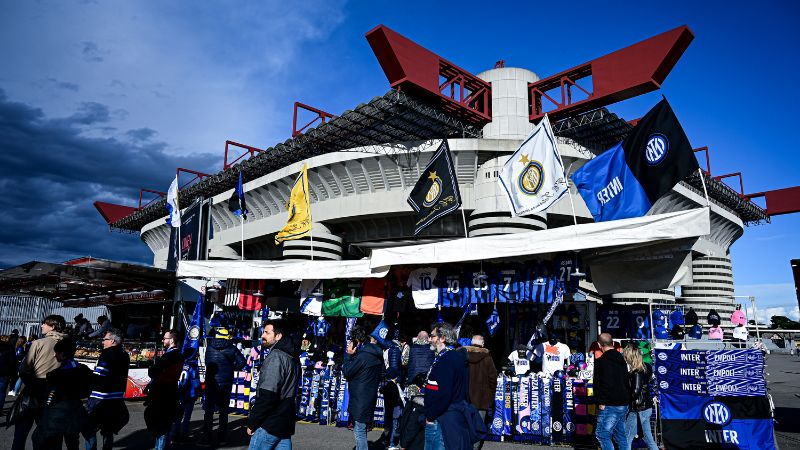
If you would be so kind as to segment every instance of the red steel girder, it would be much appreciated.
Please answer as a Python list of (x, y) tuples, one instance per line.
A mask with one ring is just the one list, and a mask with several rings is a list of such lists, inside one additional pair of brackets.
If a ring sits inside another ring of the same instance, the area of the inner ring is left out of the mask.
[(743, 180), (741, 172), (733, 172), (735, 173), (726, 174), (718, 176), (713, 177), (715, 180), (720, 181), (725, 178), (736, 177), (738, 177), (739, 181), (740, 187), (739, 193), (741, 197), (746, 198), (744, 194), (743, 184)]
[[(570, 69), (528, 85), (531, 104), (530, 122), (537, 121), (547, 113), (552, 120), (605, 106), (659, 89), (664, 80), (682, 55), (694, 37), (690, 29), (684, 25)], [(585, 89), (577, 84), (580, 80), (591, 77), (591, 89)], [(582, 92), (582, 100), (572, 101), (573, 94), (575, 87)], [(542, 99), (547, 99), (555, 108), (548, 111), (544, 110)], [(560, 88), (559, 94), (555, 98), (547, 92)]]
[(446, 111), (470, 123), (481, 126), (491, 122), (491, 85), (460, 67), (428, 50), (416, 43), (383, 25), (380, 25), (367, 33), (366, 37), (392, 88), (400, 89), (433, 101)]
[(749, 199), (761, 197), (765, 198), (767, 216), (773, 216), (800, 212), (800, 185), (793, 187), (750, 194), (746, 196)]
[[(167, 193), (150, 189), (142, 188), (140, 190), (140, 196), (139, 200), (138, 209), (140, 210), (148, 206), (158, 200), (165, 197)], [(147, 202), (143, 204), (144, 193), (150, 193), (155, 194), (159, 197), (154, 198)]]
[(105, 221), (110, 225), (134, 213), (138, 209), (133, 207), (109, 203), (97, 201), (95, 201), (94, 205)]
[(176, 168), (176, 175), (179, 179), (181, 171), (187, 173), (194, 175), (190, 180), (182, 185), (179, 183), (179, 190), (184, 188), (196, 180), (198, 181), (210, 176), (212, 175), (208, 174), (188, 169), (182, 168)]
[[(330, 119), (334, 118), (334, 115), (308, 105), (295, 101), (293, 111), (293, 120), (292, 137), (295, 137), (320, 119), (321, 123), (325, 123), (326, 119)], [(314, 113), (318, 116), (299, 129), (297, 127), (297, 123), (298, 109), (300, 108)]]
[(707, 146), (703, 146), (705, 147), (701, 147), (693, 149), (693, 152), (696, 153), (701, 152), (701, 151), (705, 153), (706, 165), (706, 171), (705, 169), (706, 174), (710, 177), (711, 176), (710, 163), (710, 157), (709, 150)]
[[(226, 140), (225, 146), (224, 157), (224, 161), (223, 170), (226, 170), (248, 154), (252, 157), (255, 153), (264, 152), (265, 150), (243, 144), (230, 140)], [(247, 151), (234, 159), (228, 162), (229, 148), (231, 146), (238, 147)]]

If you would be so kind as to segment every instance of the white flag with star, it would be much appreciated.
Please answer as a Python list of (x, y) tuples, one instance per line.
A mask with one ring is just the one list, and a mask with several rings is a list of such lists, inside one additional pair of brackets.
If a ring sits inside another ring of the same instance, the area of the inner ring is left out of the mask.
[(562, 160), (556, 146), (556, 141), (548, 117), (545, 116), (503, 166), (499, 177), (499, 181), (508, 197), (512, 216), (523, 216), (530, 213), (543, 212), (567, 192), (567, 184)]

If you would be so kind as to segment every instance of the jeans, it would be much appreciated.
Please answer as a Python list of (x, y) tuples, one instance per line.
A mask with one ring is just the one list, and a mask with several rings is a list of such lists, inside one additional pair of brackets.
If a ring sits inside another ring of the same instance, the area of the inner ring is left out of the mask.
[(367, 429), (367, 423), (355, 421), (354, 423), (353, 430), (356, 446), (355, 445), (356, 450), (368, 450)]
[(0, 377), (0, 411), (4, 408), (8, 387), (10, 383), (10, 377)]
[[(83, 434), (85, 441), (85, 450), (97, 450), (97, 437), (96, 432), (84, 432)], [(111, 450), (113, 446), (114, 438), (114, 434), (111, 433), (107, 434), (100, 433), (103, 438), (102, 450)]]
[(18, 377), (15, 384), (14, 389), (15, 393), (19, 394), (20, 390), (21, 391), (23, 384), (22, 377)]
[(637, 429), (637, 416), (642, 426), (642, 431), (643, 435), (641, 437), (647, 446), (648, 450), (658, 450), (651, 428), (651, 416), (653, 412), (653, 408), (651, 408), (638, 412), (631, 411), (627, 414), (626, 421), (626, 432), (629, 446), (631, 444), (636, 435)]
[(437, 420), (432, 423), (426, 423), (425, 430), (425, 443), (424, 450), (445, 450), (445, 447), (441, 430)]
[(170, 438), (170, 432), (168, 431), (163, 434), (156, 437), (154, 448), (154, 450), (165, 450), (169, 448)]
[(389, 436), (389, 447), (399, 447), (399, 417), (394, 417), (392, 420), (391, 432)]
[(14, 432), (14, 436), (12, 445), (11, 450), (24, 450), (26, 445), (26, 441), (30, 432), (33, 427), (34, 423), (34, 419), (32, 417), (19, 420), (15, 423)]
[(219, 424), (218, 437), (220, 441), (225, 440), (227, 434), (228, 422), (228, 414), (231, 391), (231, 385), (216, 385), (216, 383), (209, 383), (205, 393), (203, 436), (204, 439), (210, 440), (212, 436), (214, 408), (216, 407), (219, 413)]
[(251, 450), (292, 450), (292, 443), (291, 438), (280, 438), (269, 433), (263, 428), (259, 427), (252, 435), (248, 449)]
[(628, 406), (610, 406), (606, 405), (604, 409), (600, 410), (598, 415), (596, 433), (595, 431), (596, 438), (600, 444), (602, 450), (614, 450), (614, 446), (612, 442), (612, 435), (617, 444), (619, 450), (630, 450), (630, 445), (626, 433), (625, 425), (626, 415), (628, 411)]

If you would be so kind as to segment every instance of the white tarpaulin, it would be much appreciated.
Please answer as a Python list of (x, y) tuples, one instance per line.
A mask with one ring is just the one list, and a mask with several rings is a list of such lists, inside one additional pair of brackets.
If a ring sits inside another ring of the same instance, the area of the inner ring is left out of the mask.
[(179, 261), (177, 272), (177, 277), (197, 277), (213, 279), (226, 279), (230, 278), (247, 279), (269, 279), (300, 280), (309, 278), (318, 279), (359, 278), (384, 277), (388, 272), (388, 267), (371, 269), (369, 260), (330, 261), (300, 261), (290, 260), (286, 261), (256, 260), (223, 260)]
[(566, 251), (631, 245), (703, 236), (710, 233), (710, 214), (708, 208), (703, 208), (656, 215), (597, 223), (583, 224), (532, 232), (459, 239), (435, 243), (373, 250), (370, 261), (373, 268), (402, 264), (413, 265), (445, 263), (518, 257)]

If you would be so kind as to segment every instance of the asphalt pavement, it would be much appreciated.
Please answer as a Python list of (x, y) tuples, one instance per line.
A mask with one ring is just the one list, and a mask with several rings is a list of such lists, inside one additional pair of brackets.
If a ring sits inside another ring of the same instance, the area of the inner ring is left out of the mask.
[[(771, 394), (775, 405), (775, 429), (778, 445), (781, 450), (800, 448), (800, 399), (796, 395), (800, 395), (800, 358), (792, 356), (772, 354), (767, 359), (767, 377)], [(294, 449), (347, 450), (354, 448), (353, 433), (347, 429), (302, 423), (298, 423), (297, 432), (293, 439)], [(114, 448), (133, 450), (151, 449), (153, 445), (153, 436), (146, 430), (143, 418), (143, 404), (139, 401), (128, 402), (131, 420), (117, 437)], [(247, 448), (249, 439), (245, 432), (245, 417), (231, 416), (228, 443), (216, 448), (241, 450)], [(529, 450), (553, 448), (506, 443), (487, 442), (483, 449), (492, 450), (504, 448), (514, 448)], [(13, 437), (13, 428), (1, 427), (0, 432), (0, 450), (10, 449)], [(202, 411), (198, 404), (192, 417), (191, 428), (194, 435), (199, 436), (202, 423)], [(196, 449), (200, 447), (193, 443), (173, 445), (172, 450)], [(377, 441), (382, 430), (376, 429), (367, 434), (370, 441)], [(14, 398), (8, 397), (5, 407), (9, 407)], [(29, 439), (27, 449), (33, 449)]]

